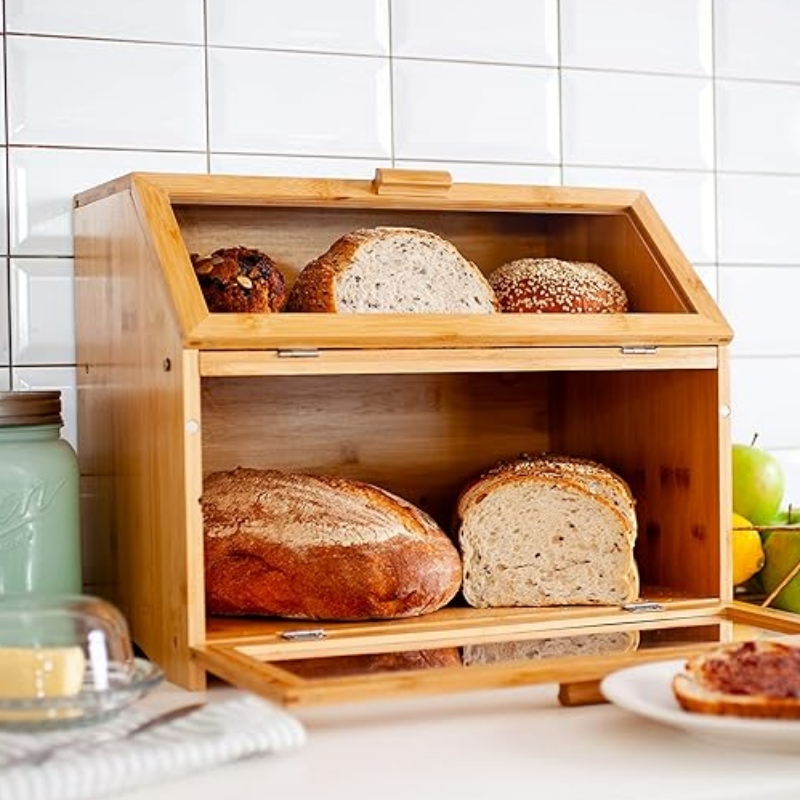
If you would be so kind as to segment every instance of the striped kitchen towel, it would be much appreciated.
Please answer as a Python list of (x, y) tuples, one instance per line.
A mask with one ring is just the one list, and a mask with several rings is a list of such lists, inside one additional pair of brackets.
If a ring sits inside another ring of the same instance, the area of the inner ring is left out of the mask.
[[(306, 740), (305, 730), (298, 720), (274, 704), (253, 695), (242, 695), (229, 700), (208, 703), (184, 716), (135, 733), (148, 716), (133, 708), (123, 712), (110, 722), (89, 727), (34, 734), (0, 733), (0, 797), (16, 800), (79, 800), (103, 796), (210, 768), (260, 754), (281, 752), (301, 746)], [(38, 764), (37, 752), (47, 756)]]

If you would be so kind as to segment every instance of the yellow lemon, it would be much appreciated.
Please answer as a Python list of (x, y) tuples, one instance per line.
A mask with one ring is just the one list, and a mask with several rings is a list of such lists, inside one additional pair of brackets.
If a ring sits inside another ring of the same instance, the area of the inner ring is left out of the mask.
[(743, 584), (761, 570), (764, 565), (765, 559), (764, 550), (759, 532), (752, 528), (752, 523), (740, 515), (733, 513), (731, 527), (732, 540), (733, 582), (735, 586)]

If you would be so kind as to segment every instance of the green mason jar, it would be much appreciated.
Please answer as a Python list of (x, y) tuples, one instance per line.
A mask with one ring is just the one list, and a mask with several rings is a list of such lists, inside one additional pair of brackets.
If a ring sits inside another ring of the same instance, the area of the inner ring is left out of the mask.
[(0, 392), (0, 593), (76, 594), (82, 592), (81, 555), (79, 521), (79, 471), (75, 452), (67, 441), (60, 438), (62, 424), (60, 391), (37, 391), (33, 392)]

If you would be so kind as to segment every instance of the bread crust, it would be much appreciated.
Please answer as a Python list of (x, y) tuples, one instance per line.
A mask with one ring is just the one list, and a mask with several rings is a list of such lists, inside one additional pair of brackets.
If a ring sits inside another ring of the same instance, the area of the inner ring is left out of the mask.
[(800, 648), (776, 641), (759, 640), (724, 644), (688, 659), (682, 672), (673, 677), (672, 688), (676, 699), (683, 710), (696, 713), (754, 718), (800, 719)]
[(628, 484), (609, 468), (591, 459), (548, 453), (542, 453), (534, 455), (522, 454), (517, 458), (501, 461), (474, 478), (462, 488), (457, 503), (457, 515), (462, 520), (472, 504), (478, 502), (493, 487), (507, 482), (515, 477), (531, 476), (543, 480), (552, 479), (593, 486), (610, 502), (617, 507), (635, 527), (636, 522), (635, 501)]
[(407, 617), (431, 612), (451, 601), (461, 585), (461, 561), (455, 545), (428, 515), (403, 499), (373, 485), (335, 477), (241, 468), (228, 472), (215, 473), (205, 478), (202, 504), (204, 523), (206, 594), (210, 614), (248, 614), (313, 619), (352, 620)]
[(625, 313), (628, 309), (628, 299), (624, 290), (617, 280), (597, 264), (589, 262), (575, 262), (552, 258), (533, 259), (525, 258), (506, 263), (489, 274), (489, 282), (494, 290), (502, 311), (514, 313)]
[(191, 255), (191, 260), (209, 311), (213, 313), (262, 313), (279, 312), (284, 308), (287, 297), (285, 278), (275, 262), (265, 253), (255, 249), (238, 246), (216, 250), (208, 256)]
[(494, 291), (481, 271), (459, 253), (453, 244), (429, 231), (405, 227), (377, 226), (379, 227), (358, 229), (344, 235), (334, 242), (328, 250), (305, 266), (296, 279), (289, 294), (286, 310), (291, 312), (336, 313), (343, 311), (338, 305), (336, 291), (337, 280), (350, 268), (362, 248), (397, 235), (410, 235), (435, 247), (449, 251), (462, 261), (464, 268), (481, 287), (493, 311), (498, 311), (499, 307)]

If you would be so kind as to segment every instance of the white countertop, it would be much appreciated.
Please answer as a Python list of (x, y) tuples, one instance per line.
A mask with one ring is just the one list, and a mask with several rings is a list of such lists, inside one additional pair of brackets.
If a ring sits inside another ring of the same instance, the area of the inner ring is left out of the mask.
[[(464, 694), (294, 710), (308, 730), (308, 743), (294, 752), (264, 756), (118, 796), (127, 800), (333, 800), (405, 800), (432, 797), (460, 800), (520, 797), (661, 800), (715, 799), (796, 800), (800, 795), (800, 755), (776, 754), (706, 743), (679, 731), (606, 704), (568, 708), (559, 705), (554, 684)], [(166, 686), (144, 702), (166, 706), (187, 702), (197, 696)], [(229, 697), (237, 691), (221, 686), (209, 690), (211, 700)]]

